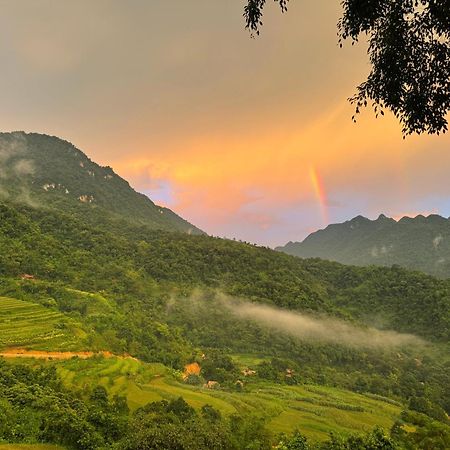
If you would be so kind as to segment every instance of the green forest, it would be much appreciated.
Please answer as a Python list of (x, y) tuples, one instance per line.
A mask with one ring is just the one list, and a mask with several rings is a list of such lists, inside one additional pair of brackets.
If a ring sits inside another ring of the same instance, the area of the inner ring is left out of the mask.
[[(43, 151), (39, 168), (24, 178), (30, 189), (28, 201), (18, 200), (10, 191), (0, 202), (0, 355), (0, 443), (11, 445), (51, 444), (69, 449), (115, 448), (120, 449), (443, 449), (450, 448), (450, 352), (450, 280), (398, 267), (355, 267), (317, 259), (302, 259), (256, 245), (189, 232), (188, 224), (172, 217), (171, 224), (151, 219), (157, 206), (150, 202), (138, 220), (129, 220), (130, 211), (111, 208), (96, 184), (107, 182), (101, 176), (94, 184), (96, 202), (63, 201), (65, 192), (55, 194), (41, 187), (56, 149), (47, 153)], [(319, 333), (300, 336), (288, 328), (269, 326), (255, 316), (241, 316), (235, 312), (242, 308), (265, 307), (273, 314), (290, 314), (295, 320), (306, 319), (315, 324), (338, 324)], [(356, 336), (380, 336), (380, 342), (368, 343), (340, 339), (341, 330)], [(59, 164), (59, 185), (66, 186), (64, 164)], [(35, 153), (21, 155), (34, 161)]]
[(362, 216), (358, 216), (343, 223), (331, 224), (324, 229), (312, 233), (301, 242), (291, 242), (276, 249), (295, 256), (308, 258), (316, 257), (348, 264), (363, 266), (371, 265), (386, 266), (398, 265), (413, 270), (418, 270), (442, 278), (450, 278), (450, 220), (437, 214), (431, 214), (426, 217), (420, 214), (415, 217), (404, 216), (397, 221), (382, 214), (377, 219), (371, 220)]

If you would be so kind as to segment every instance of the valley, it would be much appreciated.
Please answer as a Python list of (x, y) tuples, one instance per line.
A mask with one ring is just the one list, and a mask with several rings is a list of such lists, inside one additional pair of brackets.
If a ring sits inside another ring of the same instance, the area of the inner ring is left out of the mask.
[[(174, 222), (155, 221), (152, 217), (155, 206), (147, 202), (138, 221), (129, 208), (142, 197), (119, 180), (114, 188), (105, 188), (106, 179), (95, 175), (82, 189), (96, 201), (63, 200), (67, 194), (40, 187), (48, 173), (70, 192), (75, 189), (73, 170), (85, 170), (88, 163), (99, 173), (103, 170), (69, 145), (54, 138), (20, 134), (1, 137), (10, 143), (18, 139), (22, 149), (20, 157), (33, 165), (38, 151), (40, 163), (24, 178), (30, 190), (25, 203), (11, 193), (0, 201), (0, 400), (0, 442), (7, 444), (49, 444), (82, 449), (108, 448), (137, 449), (150, 442), (174, 442), (174, 448), (269, 449), (297, 439), (308, 439), (310, 449), (347, 449), (350, 442), (384, 442), (387, 448), (429, 448), (445, 450), (449, 441), (450, 381), (450, 281), (399, 267), (350, 266), (318, 259), (303, 259), (246, 243), (211, 237)], [(110, 195), (127, 195), (125, 203), (110, 208)], [(199, 368), (187, 374), (186, 365)], [(65, 159), (77, 157), (72, 167)]]

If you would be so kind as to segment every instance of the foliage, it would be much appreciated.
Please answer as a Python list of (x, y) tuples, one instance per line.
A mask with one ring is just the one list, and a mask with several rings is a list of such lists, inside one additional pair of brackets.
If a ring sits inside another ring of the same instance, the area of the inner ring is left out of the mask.
[(284, 450), (395, 450), (399, 448), (396, 443), (379, 428), (375, 428), (372, 432), (364, 435), (352, 435), (346, 438), (338, 436), (332, 435), (328, 441), (318, 444), (309, 444), (306, 438), (301, 433), (297, 432), (289, 439), (283, 440), (277, 449)]
[[(108, 349), (116, 353), (129, 353), (145, 361), (156, 361), (180, 369), (209, 349), (219, 349), (217, 361), (205, 359), (203, 378), (234, 386), (239, 374), (226, 358), (226, 353), (257, 353), (291, 361), (296, 376), (288, 377), (280, 370), (261, 370), (260, 376), (282, 383), (312, 382), (402, 399), (423, 395), (433, 404), (449, 411), (447, 356), (443, 345), (398, 351), (394, 350), (357, 350), (340, 345), (303, 341), (267, 329), (251, 321), (237, 320), (215, 299), (217, 288), (230, 295), (315, 314), (327, 314), (356, 323), (370, 323), (378, 317), (385, 326), (403, 332), (413, 332), (435, 342), (447, 342), (449, 335), (449, 282), (398, 268), (355, 268), (318, 260), (303, 260), (252, 245), (214, 238), (159, 231), (115, 221), (104, 221), (94, 226), (78, 215), (44, 210), (4, 203), (1, 207), (0, 243), (5, 250), (0, 257), (0, 294), (56, 308), (82, 325), (86, 334), (85, 345), (94, 350)], [(35, 280), (20, 280), (19, 275), (24, 272), (35, 275)]]
[(201, 362), (202, 372), (203, 377), (207, 380), (216, 381), (220, 383), (229, 382), (234, 382), (239, 377), (239, 373), (238, 369), (230, 357), (219, 350), (207, 350), (204, 358)]
[(271, 449), (269, 437), (265, 431), (263, 423), (249, 417), (245, 418), (236, 416), (231, 417), (229, 421), (222, 420), (220, 413), (210, 406), (204, 405), (201, 416), (181, 398), (175, 400), (155, 402), (137, 410), (131, 421), (128, 436), (122, 443), (121, 448), (129, 450), (136, 449), (191, 449), (195, 448), (200, 450), (219, 449), (237, 450), (242, 449)]
[(239, 377), (243, 384), (240, 389), (231, 383), (222, 383), (220, 389), (209, 389), (203, 386), (193, 386), (173, 377), (177, 375), (158, 363), (144, 363), (128, 358), (95, 358), (84, 360), (76, 358), (68, 361), (49, 361), (44, 364), (54, 364), (64, 383), (69, 387), (80, 389), (101, 383), (107, 388), (109, 393), (126, 397), (131, 411), (143, 406), (150, 402), (175, 399), (181, 396), (200, 413), (206, 418), (203, 410), (206, 405), (210, 405), (225, 418), (237, 413), (244, 415), (257, 413), (265, 419), (267, 428), (274, 433), (283, 432), (291, 432), (301, 424), (302, 431), (312, 440), (319, 440), (327, 437), (327, 432), (346, 433), (349, 429), (363, 431), (370, 429), (375, 423), (389, 430), (399, 416), (402, 405), (386, 398), (372, 398), (365, 394), (357, 394), (346, 390), (309, 384), (299, 384), (295, 385), (279, 384), (255, 376), (248, 378), (240, 374)]
[(418, 448), (437, 450), (445, 450), (450, 448), (450, 427), (445, 424), (431, 420), (430, 418), (420, 413), (408, 411), (404, 411), (399, 421), (394, 424), (391, 431), (391, 435), (400, 443), (403, 448), (410, 450)]
[[(431, 438), (435, 418), (443, 423), (436, 439), (443, 439), (450, 403), (448, 357), (450, 282), (395, 267), (350, 267), (321, 260), (305, 260), (240, 242), (168, 231), (179, 228), (150, 220), (150, 210), (142, 205), (119, 178), (96, 179), (104, 173), (69, 144), (63, 144), (46, 136), (1, 136), (15, 148), (7, 156), (6, 180), (17, 180), (18, 156), (37, 161), (39, 153), (44, 156), (33, 172), (25, 162), (20, 164), (26, 184), (9, 183), (11, 198), (0, 203), (0, 329), (16, 337), (2, 345), (47, 346), (57, 351), (70, 345), (85, 350), (109, 350), (117, 354), (129, 354), (142, 361), (124, 357), (98, 372), (102, 358), (91, 361), (67, 361), (59, 368), (64, 384), (53, 372), (24, 364), (0, 364), (0, 432), (3, 440), (14, 442), (52, 442), (76, 448), (119, 446), (127, 448), (269, 448), (272, 442), (264, 421), (272, 419), (281, 431), (285, 421), (331, 411), (373, 420), (365, 405), (383, 405), (390, 413), (377, 419), (390, 426), (401, 405), (408, 405), (429, 419), (421, 442)], [(355, 348), (295, 338), (281, 331), (274, 331), (251, 320), (237, 319), (226, 306), (230, 296), (301, 312), (317, 317), (332, 316), (362, 328), (376, 321), (393, 330), (417, 334), (430, 342), (416, 348), (386, 349)], [(95, 173), (87, 174), (100, 204), (80, 202), (57, 188), (41, 189), (44, 176), (59, 177), (55, 186), (70, 186), (70, 191), (83, 188), (64, 166), (75, 166)], [(311, 392), (311, 384), (343, 388), (366, 394), (364, 404), (347, 401), (349, 394), (335, 399), (320, 392)], [(194, 362), (201, 364), (200, 376), (183, 384), (161, 377), (162, 373), (181, 374), (185, 364)], [(143, 208), (144, 213), (131, 223), (122, 207), (108, 209), (106, 200), (117, 191), (120, 205), (129, 201), (131, 208)], [(255, 373), (247, 377), (235, 355), (245, 353), (253, 355)], [(19, 200), (23, 187), (30, 189), (28, 200), (48, 199), (47, 208)], [(141, 361), (163, 363), (153, 374), (141, 369)], [(203, 380), (220, 382), (221, 388), (215, 392), (199, 385)], [(63, 161), (51, 166), (50, 157), (66, 151)], [(60, 340), (45, 339), (54, 329), (63, 330)], [(84, 364), (94, 366), (86, 375), (77, 370)], [(115, 179), (118, 184), (110, 190), (101, 184)], [(119, 396), (127, 393), (134, 389), (134, 402)], [(23, 139), (30, 144), (21, 153), (16, 151)], [(196, 406), (196, 410), (179, 398), (180, 393)], [(235, 417), (232, 412), (244, 407), (244, 414)], [(22, 325), (13, 331), (12, 318)], [(366, 443), (366, 437), (351, 442)]]
[(55, 310), (56, 305), (47, 303), (47, 307), (42, 306), (34, 303), (26, 302), (10, 298), (0, 298), (0, 348), (26, 345), (29, 346), (44, 346), (48, 348), (70, 349), (71, 346), (76, 346), (78, 340), (76, 337), (79, 326), (76, 322), (68, 320), (67, 317)]
[[(366, 81), (359, 85), (357, 94), (349, 100), (356, 105), (356, 114), (371, 101), (376, 114), (384, 115), (383, 108), (389, 108), (401, 123), (404, 135), (415, 133), (437, 134), (447, 131), (448, 127), (446, 116), (450, 108), (450, 3), (446, 0), (342, 0), (343, 15), (338, 25), (341, 45), (343, 40), (350, 39), (356, 43), (362, 34), (369, 40), (368, 53), (371, 66), (371, 71)], [(259, 29), (262, 24), (262, 15), (266, 0), (247, 0), (244, 11), (247, 28), (259, 35)], [(286, 11), (287, 0), (274, 0), (280, 5), (282, 12)]]
[(92, 449), (102, 447), (118, 439), (123, 433), (126, 427), (126, 417), (122, 416), (108, 399), (104, 398), (102, 402), (86, 402), (82, 400), (76, 391), (69, 391), (65, 389), (57, 376), (54, 367), (39, 367), (34, 369), (24, 365), (10, 365), (0, 361), (0, 440), (8, 442), (47, 442), (60, 444), (81, 449)]
[(330, 225), (325, 229), (312, 233), (302, 242), (292, 242), (276, 249), (292, 255), (307, 258), (316, 257), (340, 262), (345, 264), (390, 266), (397, 265), (413, 270), (418, 270), (442, 278), (450, 278), (450, 220), (437, 215), (432, 215), (425, 217), (420, 215), (414, 218), (404, 217), (397, 222), (380, 214), (379, 219), (373, 220), (360, 216), (343, 223)]
[(0, 133), (0, 148), (2, 176), (0, 180), (0, 197), (12, 198), (26, 204), (68, 211), (78, 211), (95, 222), (99, 218), (103, 217), (120, 219), (146, 225), (151, 228), (194, 233), (201, 233), (201, 231), (168, 209), (154, 204), (149, 198), (131, 188), (128, 182), (120, 177), (109, 167), (102, 167), (89, 159), (85, 154), (70, 143), (56, 137), (33, 133), (16, 132), (12, 133)]

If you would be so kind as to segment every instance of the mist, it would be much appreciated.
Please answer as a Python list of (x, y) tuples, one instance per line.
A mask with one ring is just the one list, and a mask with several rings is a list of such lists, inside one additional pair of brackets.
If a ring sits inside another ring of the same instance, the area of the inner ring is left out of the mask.
[(288, 311), (270, 306), (237, 301), (229, 301), (222, 297), (221, 302), (233, 315), (240, 319), (253, 321), (263, 326), (304, 340), (325, 342), (354, 347), (376, 348), (387, 347), (398, 347), (416, 345), (420, 345), (425, 342), (414, 335), (399, 333), (394, 331), (384, 330), (368, 327), (359, 327), (340, 320), (329, 318), (319, 318), (296, 312)]
[[(25, 136), (21, 133), (12, 133), (12, 139), (7, 139), (0, 136), (0, 199), (8, 199), (12, 198), (16, 201), (35, 208), (39, 207), (39, 204), (34, 200), (25, 180), (26, 177), (35, 173), (35, 167), (34, 162), (26, 157), (28, 153), (27, 140)], [(14, 190), (12, 194), (11, 190), (12, 186)]]
[(0, 178), (7, 181), (13, 177), (20, 177), (33, 174), (35, 170), (33, 161), (22, 157), (22, 156), (27, 154), (27, 143), (26, 138), (19, 134), (19, 135), (14, 134), (12, 139), (0, 138)]

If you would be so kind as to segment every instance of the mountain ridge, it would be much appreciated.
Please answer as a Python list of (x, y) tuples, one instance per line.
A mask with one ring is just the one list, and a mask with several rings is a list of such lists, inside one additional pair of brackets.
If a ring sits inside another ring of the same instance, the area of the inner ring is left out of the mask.
[[(449, 293), (450, 281), (396, 267), (354, 267), (317, 259), (302, 259), (251, 244), (201, 235), (173, 232), (175, 225), (142, 220), (130, 220), (121, 208), (128, 198), (137, 199), (126, 182), (107, 169), (93, 166), (68, 144), (63, 144), (69, 157), (60, 159), (61, 141), (52, 139), (54, 159), (46, 137), (32, 137), (47, 143), (45, 157), (40, 161), (39, 144), (31, 153), (20, 136), (12, 136), (13, 145), (0, 147), (1, 184), (7, 201), (0, 199), (0, 349), (18, 347), (47, 352), (109, 352), (134, 358), (75, 358), (67, 360), (13, 360), (0, 363), (0, 402), (8, 408), (10, 429), (18, 429), (24, 416), (34, 422), (20, 441), (56, 443), (87, 450), (109, 447), (136, 449), (147, 445), (120, 446), (145, 425), (155, 426), (155, 437), (174, 422), (173, 410), (167, 418), (159, 413), (162, 407), (181, 411), (183, 420), (177, 424), (177, 435), (185, 435), (185, 411), (203, 417), (205, 411), (214, 412), (214, 425), (206, 418), (198, 423), (208, 434), (216, 429), (247, 421), (257, 432), (255, 443), (268, 432), (291, 432), (298, 424), (311, 423), (313, 439), (325, 438), (328, 432), (335, 432), (336, 412), (346, 417), (342, 430), (359, 431), (370, 409), (370, 422), (393, 430), (396, 423), (409, 424), (419, 431), (407, 435), (415, 439), (429, 427), (447, 429), (450, 400), (448, 390)], [(274, 316), (281, 314), (295, 320), (310, 318), (308, 322), (325, 327), (324, 336), (295, 336), (283, 327), (272, 328)], [(359, 337), (373, 329), (390, 339), (380, 347), (362, 346)], [(255, 316), (242, 315), (242, 309), (229, 313), (238, 303), (270, 312), (270, 325)], [(201, 367), (200, 375), (182, 378), (182, 370), (194, 362)], [(403, 333), (416, 335), (418, 345), (400, 345)], [(364, 229), (371, 222), (361, 216), (354, 221), (352, 231)], [(413, 414), (427, 414), (430, 425), (417, 427)], [(77, 402), (54, 402), (60, 393), (48, 390), (53, 387)], [(189, 445), (178, 448), (198, 448), (199, 434), (194, 430)], [(341, 325), (355, 337), (350, 341), (339, 338)], [(250, 448), (240, 437), (235, 446), (222, 445), (231, 449)], [(7, 426), (0, 430), (2, 440), (10, 439)], [(268, 436), (267, 446), (251, 448), (273, 448), (276, 441)], [(364, 404), (354, 402), (355, 395), (364, 395)], [(151, 204), (157, 218), (161, 216), (156, 205)], [(385, 406), (396, 409), (386, 416)], [(29, 363), (38, 368), (31, 374)], [(334, 411), (327, 417), (324, 407)], [(252, 415), (264, 410), (263, 417)], [(337, 398), (329, 397), (332, 388)]]
[(42, 206), (89, 215), (109, 214), (114, 217), (155, 228), (199, 234), (204, 232), (188, 222), (169, 209), (155, 204), (150, 198), (134, 190), (126, 180), (117, 175), (110, 166), (103, 167), (93, 161), (82, 151), (70, 142), (55, 136), (37, 133), (26, 133), (22, 131), (0, 133), (0, 197), (35, 206)]
[(445, 278), (450, 277), (450, 219), (434, 214), (426, 216), (420, 214), (414, 217), (405, 216), (397, 220), (380, 213), (377, 219), (372, 220), (361, 215), (355, 217), (342, 223), (332, 224), (307, 236), (302, 242), (288, 242), (285, 246), (276, 247), (276, 251), (281, 251), (295, 256), (307, 258), (316, 257), (353, 265), (378, 265), (385, 266), (398, 265), (413, 270), (419, 270), (432, 275)]

